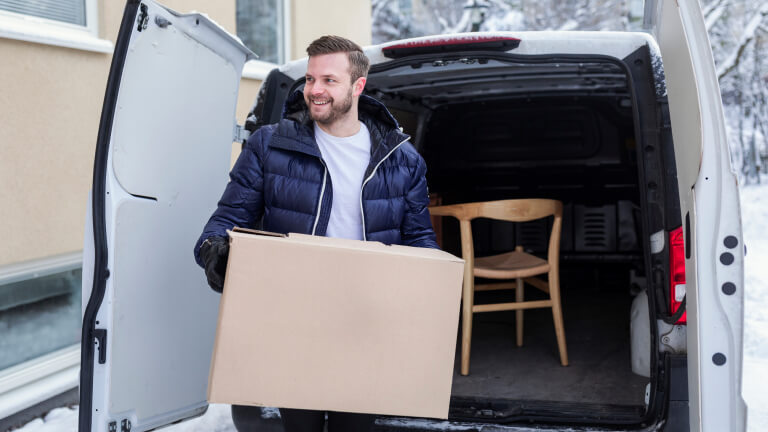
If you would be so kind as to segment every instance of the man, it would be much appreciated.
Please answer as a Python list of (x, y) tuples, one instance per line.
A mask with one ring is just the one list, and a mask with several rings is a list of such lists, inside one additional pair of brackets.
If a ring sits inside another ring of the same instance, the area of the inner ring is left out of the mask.
[[(251, 227), (261, 220), (264, 230), (282, 233), (292, 232), (424, 247), (438, 248), (427, 210), (428, 198), (425, 176), (426, 164), (382, 103), (362, 94), (367, 78), (369, 62), (359, 45), (338, 36), (324, 36), (311, 43), (307, 49), (309, 57), (304, 92), (298, 91), (288, 97), (281, 122), (258, 129), (247, 141), (230, 175), (231, 179), (195, 247), (195, 259), (205, 270), (210, 286), (215, 290), (222, 291), (228, 251), (227, 230), (235, 226)], [(322, 431), (325, 413), (320, 411), (280, 409), (286, 431)], [(329, 412), (329, 432), (370, 430), (374, 420), (374, 415)]]

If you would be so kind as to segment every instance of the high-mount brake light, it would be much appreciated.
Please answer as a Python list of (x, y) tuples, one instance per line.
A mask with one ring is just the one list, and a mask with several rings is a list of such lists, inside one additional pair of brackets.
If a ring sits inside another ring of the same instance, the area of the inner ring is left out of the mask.
[[(670, 277), (670, 302), (671, 308), (670, 313), (674, 314), (681, 305), (686, 293), (685, 255), (683, 229), (679, 227), (669, 232), (669, 239), (670, 251), (669, 255)], [(684, 312), (676, 324), (687, 324), (687, 312)]]
[(381, 48), (385, 57), (394, 59), (404, 57), (410, 55), (474, 51), (508, 51), (517, 48), (520, 43), (520, 39), (512, 37), (496, 36), (456, 36), (450, 37), (419, 40), (408, 42), (394, 44)]

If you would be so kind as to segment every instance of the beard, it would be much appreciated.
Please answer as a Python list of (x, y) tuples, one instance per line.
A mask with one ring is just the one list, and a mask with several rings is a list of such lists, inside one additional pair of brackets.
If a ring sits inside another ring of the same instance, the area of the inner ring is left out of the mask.
[(351, 110), (353, 102), (353, 91), (351, 87), (345, 98), (337, 103), (336, 100), (332, 99), (328, 102), (331, 109), (326, 113), (319, 115), (313, 115), (311, 107), (312, 103), (311, 100), (307, 100), (307, 105), (309, 105), (309, 115), (312, 120), (322, 125), (330, 125), (334, 123), (345, 115)]

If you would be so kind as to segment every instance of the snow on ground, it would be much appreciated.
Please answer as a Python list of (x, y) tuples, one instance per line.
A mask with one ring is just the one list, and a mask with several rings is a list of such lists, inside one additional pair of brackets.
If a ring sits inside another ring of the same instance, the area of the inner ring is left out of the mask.
[[(748, 432), (763, 432), (768, 430), (768, 393), (761, 391), (768, 380), (768, 315), (764, 311), (768, 310), (768, 264), (768, 184), (747, 186), (741, 189), (741, 198), (743, 229), (743, 235), (747, 249), (745, 261), (745, 279), (744, 346), (743, 395), (748, 407)], [(211, 405), (205, 415), (162, 430), (169, 432), (235, 432), (228, 405)], [(15, 432), (68, 432), (77, 430), (77, 407), (54, 409), (42, 418), (36, 419)]]
[(768, 380), (768, 315), (764, 312), (768, 310), (768, 235), (768, 184), (746, 186), (741, 189), (741, 206), (743, 226), (743, 236), (747, 250), (745, 261), (744, 339), (743, 386), (742, 393), (748, 406), (748, 432), (768, 431), (768, 394), (764, 390), (764, 385)]
[[(211, 404), (205, 415), (173, 426), (161, 429), (164, 432), (236, 432), (231, 418), (229, 405)], [(65, 407), (52, 410), (42, 418), (37, 418), (14, 432), (72, 432), (77, 431), (78, 415), (78, 410), (76, 406), (72, 408)]]

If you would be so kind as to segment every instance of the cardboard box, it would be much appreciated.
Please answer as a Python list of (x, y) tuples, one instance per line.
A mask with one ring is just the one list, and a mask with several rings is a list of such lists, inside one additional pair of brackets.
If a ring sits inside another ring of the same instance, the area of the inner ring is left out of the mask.
[(246, 405), (325, 410), (438, 418), (447, 419), (452, 381), (464, 261), (444, 251), (359, 241), (293, 234), (286, 237), (230, 231), (230, 252), (226, 279), (220, 305), (219, 318), (208, 389), (208, 402)]

